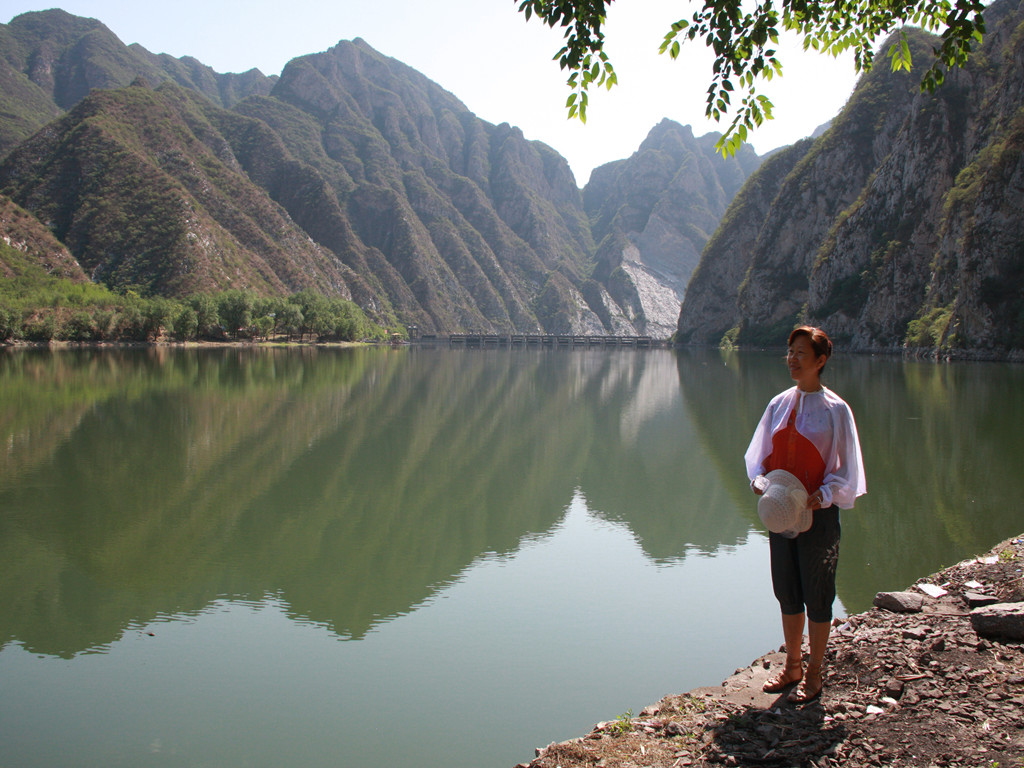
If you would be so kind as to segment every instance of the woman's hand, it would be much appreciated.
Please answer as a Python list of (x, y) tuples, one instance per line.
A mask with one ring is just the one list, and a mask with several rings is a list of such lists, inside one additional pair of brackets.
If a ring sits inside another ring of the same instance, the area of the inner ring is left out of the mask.
[(757, 475), (751, 482), (750, 487), (755, 494), (759, 496), (763, 495), (769, 484), (767, 479), (762, 475)]
[(823, 499), (821, 490), (819, 489), (808, 497), (807, 505), (809, 509), (816, 510), (821, 508)]

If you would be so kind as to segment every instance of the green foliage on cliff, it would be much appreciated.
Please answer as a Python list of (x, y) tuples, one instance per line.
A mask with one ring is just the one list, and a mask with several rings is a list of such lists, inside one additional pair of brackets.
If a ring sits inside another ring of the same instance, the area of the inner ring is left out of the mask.
[(943, 347), (946, 336), (953, 314), (953, 310), (951, 306), (933, 308), (921, 317), (912, 320), (909, 324), (905, 341), (908, 346), (914, 347), (937, 348)]

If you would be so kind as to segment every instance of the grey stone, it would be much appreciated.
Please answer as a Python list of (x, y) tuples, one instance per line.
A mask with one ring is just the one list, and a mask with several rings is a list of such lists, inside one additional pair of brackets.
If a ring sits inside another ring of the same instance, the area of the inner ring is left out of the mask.
[(902, 696), (905, 686), (903, 682), (895, 678), (890, 678), (885, 683), (883, 689), (886, 694), (891, 697), (897, 699)]
[(1010, 640), (1024, 640), (1024, 602), (1017, 603), (1001, 603), (975, 608), (969, 613), (972, 626), (977, 633), (982, 636)]
[(911, 627), (907, 628), (902, 631), (902, 637), (905, 639), (919, 641), (923, 640), (928, 635), (928, 628), (919, 626), (917, 627)]
[(881, 592), (877, 593), (873, 601), (875, 606), (890, 611), (904, 613), (910, 613), (921, 612), (924, 600), (921, 594), (903, 591), (904, 592)]
[(997, 598), (974, 591), (968, 591), (963, 595), (968, 604), (971, 608), (994, 604), (999, 602)]

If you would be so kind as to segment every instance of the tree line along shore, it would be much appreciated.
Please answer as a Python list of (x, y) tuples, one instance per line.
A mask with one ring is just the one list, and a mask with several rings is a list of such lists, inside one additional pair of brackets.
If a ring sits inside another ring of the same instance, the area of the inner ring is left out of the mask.
[(86, 342), (143, 343), (161, 340), (182, 342), (197, 341), (223, 342), (244, 340), (319, 341), (347, 342), (365, 339), (380, 340), (406, 335), (404, 327), (386, 328), (370, 320), (360, 307), (351, 301), (306, 290), (287, 296), (263, 296), (247, 290), (233, 289), (212, 293), (199, 293), (183, 298), (146, 296), (130, 288), (118, 293), (99, 285), (54, 278), (28, 286), (16, 279), (0, 282), (0, 342)]

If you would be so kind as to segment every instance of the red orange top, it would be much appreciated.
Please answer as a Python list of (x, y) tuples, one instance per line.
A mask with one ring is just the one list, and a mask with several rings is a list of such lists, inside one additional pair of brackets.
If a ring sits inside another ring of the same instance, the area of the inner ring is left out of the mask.
[(765, 410), (744, 457), (749, 479), (775, 469), (785, 469), (800, 478), (809, 494), (821, 489), (823, 508), (835, 504), (844, 509), (851, 509), (856, 498), (867, 491), (862, 455), (854, 417), (848, 405), (827, 387), (813, 393), (802, 392), (795, 386), (774, 397)]

